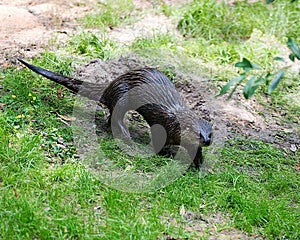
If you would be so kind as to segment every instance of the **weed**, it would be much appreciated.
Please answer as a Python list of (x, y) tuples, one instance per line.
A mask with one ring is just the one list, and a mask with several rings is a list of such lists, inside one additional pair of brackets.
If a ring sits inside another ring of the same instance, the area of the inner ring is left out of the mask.
[(72, 36), (67, 47), (67, 48), (70, 52), (85, 56), (96, 58), (96, 57), (105, 60), (112, 59), (110, 58), (116, 57), (118, 50), (119, 47), (117, 43), (101, 35), (97, 35), (91, 32), (82, 32), (79, 34), (75, 34), (77, 35)]
[[(267, 93), (271, 95), (283, 78), (289, 66), (285, 66), (274, 73), (269, 73), (271, 72), (256, 74), (252, 75), (244, 87), (243, 94), (246, 99), (252, 97), (257, 89), (263, 84), (268, 85), (268, 89)], [(236, 90), (238, 86), (242, 84), (249, 75), (250, 70), (257, 70), (262, 69), (258, 65), (251, 63), (248, 59), (244, 58), (241, 62), (236, 63), (235, 66), (241, 68), (245, 71), (238, 76), (232, 79), (222, 88), (219, 94), (220, 95), (227, 93), (231, 86), (235, 86), (229, 95), (229, 99)], [(293, 61), (296, 59), (300, 60), (300, 54), (299, 47), (294, 43), (292, 39), (289, 39), (287, 43), (288, 47), (293, 51), (288, 57)], [(272, 60), (284, 61), (284, 59), (280, 57), (277, 57)]]

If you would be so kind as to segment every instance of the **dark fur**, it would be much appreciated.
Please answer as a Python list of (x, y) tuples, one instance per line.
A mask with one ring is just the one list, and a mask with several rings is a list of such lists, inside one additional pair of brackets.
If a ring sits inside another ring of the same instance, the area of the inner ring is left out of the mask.
[(111, 125), (122, 138), (130, 138), (129, 132), (123, 122), (125, 113), (129, 110), (135, 110), (142, 115), (150, 127), (158, 124), (164, 127), (167, 137), (165, 143), (161, 143), (161, 132), (155, 128), (151, 128), (152, 140), (153, 146), (156, 153), (164, 153), (160, 146), (181, 145), (186, 148), (194, 163), (197, 169), (203, 161), (202, 156), (202, 146), (206, 146), (210, 144), (212, 131), (211, 126), (207, 121), (199, 119), (196, 114), (189, 109), (178, 93), (173, 83), (162, 73), (156, 69), (148, 68), (140, 69), (131, 71), (122, 75), (110, 83), (106, 88), (102, 85), (86, 82), (63, 76), (53, 72), (34, 66), (23, 61), (24, 60), (18, 60), (35, 72), (70, 89), (73, 92), (100, 102), (107, 106), (111, 113), (109, 122)]

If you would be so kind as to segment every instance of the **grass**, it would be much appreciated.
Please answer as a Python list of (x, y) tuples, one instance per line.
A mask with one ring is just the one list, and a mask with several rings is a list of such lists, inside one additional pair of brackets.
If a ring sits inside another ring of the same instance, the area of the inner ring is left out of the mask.
[[(201, 177), (193, 172), (189, 172), (165, 188), (153, 193), (128, 193), (108, 188), (80, 164), (75, 162), (68, 162), (62, 165), (48, 163), (40, 146), (41, 139), (28, 132), (15, 137), (8, 132), (9, 127), (5, 121), (5, 117), (1, 115), (1, 176), (1, 196), (0, 213), (2, 219), (7, 219), (0, 225), (2, 238), (21, 238), (25, 239), (34, 237), (43, 239), (54, 238), (82, 238), (91, 239), (95, 237), (112, 239), (142, 236), (146, 239), (153, 239), (157, 237), (162, 237), (162, 233), (175, 237), (195, 237), (197, 232), (189, 232), (184, 229), (186, 221), (179, 211), (182, 205), (197, 216), (200, 214), (205, 216), (213, 212), (229, 212), (233, 219), (232, 227), (236, 227), (245, 231), (261, 234), (274, 238), (285, 236), (289, 239), (299, 239), (299, 227), (297, 206), (300, 199), (298, 174), (294, 169), (299, 154), (295, 156), (288, 155), (283, 151), (261, 142), (247, 141), (233, 141), (223, 148), (219, 157), (223, 160), (215, 173)], [(178, 224), (170, 224), (164, 223), (163, 218), (170, 219), (170, 215)], [(118, 154), (111, 150), (109, 154)]]
[(66, 47), (67, 51), (78, 55), (82, 57), (83, 56), (87, 57), (98, 58), (105, 61), (117, 56), (121, 48), (118, 43), (109, 39), (102, 34), (101, 35), (97, 34), (87, 31), (82, 31), (81, 33), (73, 35), (69, 41)]
[(83, 18), (79, 19), (83, 26), (89, 28), (96, 28), (101, 29), (112, 28), (126, 23), (130, 23), (133, 19), (131, 15), (134, 10), (134, 5), (132, 1), (128, 0), (123, 1), (117, 0), (119, 1), (109, 1), (105, 3), (100, 1), (96, 8), (94, 13), (87, 14)]
[(299, 29), (296, 27), (300, 10), (296, 3), (292, 4), (288, 4), (283, 1), (279, 1), (271, 5), (267, 5), (263, 1), (259, 1), (249, 4), (243, 1), (239, 2), (236, 2), (234, 7), (229, 7), (223, 2), (219, 2), (208, 0), (202, 1), (194, 1), (188, 8), (183, 17), (179, 22), (178, 26), (183, 34), (192, 37), (203, 38), (210, 41), (212, 43), (218, 41), (239, 42), (249, 38), (254, 29), (258, 29), (264, 33), (273, 35), (279, 38), (284, 38), (288, 37), (297, 38), (299, 37)]
[[(164, 187), (154, 191), (134, 193), (121, 191), (107, 186), (79, 160), (71, 127), (59, 116), (72, 116), (74, 101), (71, 93), (25, 69), (6, 68), (0, 70), (0, 85), (4, 87), (0, 94), (0, 128), (0, 239), (163, 239), (170, 238), (205, 239), (236, 229), (246, 233), (271, 239), (300, 239), (299, 222), (300, 182), (299, 173), (296, 169), (299, 162), (299, 151), (294, 152), (240, 136), (230, 140), (212, 156), (205, 151), (206, 161), (214, 163), (214, 171), (200, 172), (188, 171), (181, 177)], [(244, 2), (231, 6), (205, 0), (192, 3), (179, 8), (163, 6), (161, 10), (178, 19), (180, 30), (186, 37), (178, 38), (170, 33), (138, 38), (126, 50), (122, 45), (92, 31), (83, 31), (71, 37), (67, 45), (55, 52), (45, 52), (31, 61), (35, 64), (72, 77), (75, 65), (88, 58), (110, 59), (130, 50), (153, 59), (159, 55), (162, 61), (161, 68), (170, 78), (174, 77), (174, 69), (180, 64), (189, 71), (209, 76), (215, 85), (221, 85), (237, 72), (232, 66), (238, 60), (245, 57), (269, 70), (278, 66), (271, 59), (282, 52), (286, 37), (300, 37), (296, 22), (299, 11), (296, 4), (280, 1), (269, 5), (259, 2), (248, 5)], [(279, 90), (267, 101), (262, 93), (256, 98), (268, 106), (270, 113), (285, 114), (284, 121), (299, 123), (299, 104), (294, 100), (299, 92), (298, 74), (290, 72)], [(155, 171), (157, 167), (172, 163), (170, 159), (155, 157), (148, 159), (130, 156), (119, 149), (115, 141), (108, 137), (101, 140), (104, 153), (121, 168), (147, 174)], [(108, 2), (106, 8), (101, 7), (102, 15), (97, 17), (86, 16), (80, 23), (87, 27), (115, 26), (125, 24), (132, 8), (131, 2), (127, 1), (121, 6)], [(229, 28), (228, 19), (236, 23)], [(74, 62), (74, 55), (79, 58)]]

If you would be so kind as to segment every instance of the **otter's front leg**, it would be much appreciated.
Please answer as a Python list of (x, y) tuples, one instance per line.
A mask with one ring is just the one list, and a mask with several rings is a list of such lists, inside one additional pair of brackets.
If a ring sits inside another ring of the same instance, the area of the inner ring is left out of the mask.
[(113, 136), (117, 138), (125, 140), (129, 140), (131, 139), (129, 130), (128, 129), (124, 123), (124, 118), (125, 114), (124, 112), (120, 112), (116, 114), (112, 115), (111, 113), (108, 120), (108, 123), (111, 129)]
[(193, 159), (193, 162), (196, 169), (200, 169), (200, 165), (203, 163), (202, 148), (203, 147), (200, 146), (196, 147), (192, 147), (186, 148), (191, 159)]

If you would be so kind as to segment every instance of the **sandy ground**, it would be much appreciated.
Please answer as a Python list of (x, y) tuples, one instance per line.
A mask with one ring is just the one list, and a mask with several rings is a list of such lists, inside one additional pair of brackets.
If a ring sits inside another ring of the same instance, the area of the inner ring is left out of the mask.
[(68, 34), (76, 30), (77, 25), (76, 18), (85, 15), (94, 5), (96, 1), (90, 0), (81, 1), (79, 0), (63, 1), (56, 0), (52, 1), (24, 0), (17, 0), (13, 1), (3, 0), (0, 3), (0, 58), (0, 65), (15, 62), (14, 58), (24, 55), (28, 58), (35, 56), (41, 51), (46, 48), (51, 48), (48, 41), (54, 38), (61, 39), (66, 38)]

